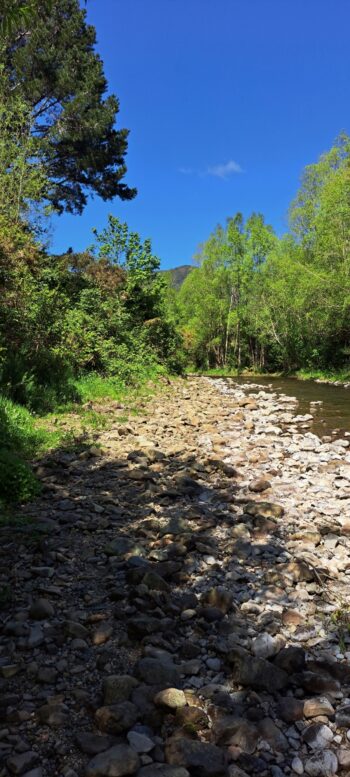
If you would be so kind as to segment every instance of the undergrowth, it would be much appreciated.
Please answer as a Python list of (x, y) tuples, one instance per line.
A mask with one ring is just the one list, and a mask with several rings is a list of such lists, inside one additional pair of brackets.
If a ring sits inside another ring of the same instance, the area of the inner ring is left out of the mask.
[[(33, 473), (29, 462), (57, 449), (69, 451), (80, 450), (82, 444), (88, 445), (97, 433), (107, 428), (111, 423), (127, 421), (128, 415), (137, 413), (139, 404), (143, 404), (147, 397), (153, 394), (157, 380), (164, 371), (161, 367), (143, 371), (136, 382), (129, 386), (116, 377), (103, 377), (97, 374), (86, 375), (74, 381), (70, 396), (75, 396), (78, 400), (59, 404), (48, 413), (34, 414), (24, 407), (0, 395), (0, 515), (1, 505), (5, 507), (28, 501), (39, 493), (40, 487)], [(112, 404), (116, 402), (122, 412), (117, 414)]]

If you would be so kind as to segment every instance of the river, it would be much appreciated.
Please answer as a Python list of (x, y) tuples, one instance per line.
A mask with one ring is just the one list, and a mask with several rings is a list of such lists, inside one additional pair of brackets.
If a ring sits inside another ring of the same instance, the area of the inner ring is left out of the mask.
[(250, 386), (253, 392), (261, 390), (274, 392), (296, 398), (298, 402), (297, 412), (301, 414), (312, 414), (314, 419), (310, 424), (310, 430), (320, 437), (331, 435), (333, 439), (345, 436), (350, 436), (350, 389), (325, 383), (320, 383), (310, 380), (301, 381), (295, 378), (290, 378), (265, 376), (256, 378), (244, 377), (238, 378), (227, 378), (228, 383)]

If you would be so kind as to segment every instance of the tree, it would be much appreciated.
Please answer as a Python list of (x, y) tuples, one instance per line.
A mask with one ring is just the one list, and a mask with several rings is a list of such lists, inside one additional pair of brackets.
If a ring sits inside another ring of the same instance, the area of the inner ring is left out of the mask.
[(46, 195), (48, 186), (45, 168), (40, 155), (37, 139), (31, 135), (32, 118), (30, 110), (27, 104), (16, 90), (9, 92), (6, 87), (6, 79), (0, 67), (0, 218), (9, 224), (18, 224), (32, 215), (33, 207), (39, 207)]
[[(118, 100), (114, 95), (106, 96), (107, 84), (101, 60), (94, 49), (96, 40), (95, 29), (86, 23), (86, 11), (79, 8), (79, 0), (37, 0), (30, 4), (31, 12), (22, 14), (20, 29), (11, 27), (6, 37), (3, 57), (10, 90), (19, 92), (30, 108), (33, 118), (32, 134), (38, 139), (50, 183), (47, 197), (57, 211), (81, 212), (86, 204), (88, 193), (96, 194), (107, 200), (118, 196), (122, 199), (132, 199), (137, 191), (121, 181), (126, 173), (125, 159), (128, 133), (126, 129), (116, 130), (114, 124), (119, 108)], [(16, 8), (18, 12), (27, 8), (29, 3), (18, 1)]]

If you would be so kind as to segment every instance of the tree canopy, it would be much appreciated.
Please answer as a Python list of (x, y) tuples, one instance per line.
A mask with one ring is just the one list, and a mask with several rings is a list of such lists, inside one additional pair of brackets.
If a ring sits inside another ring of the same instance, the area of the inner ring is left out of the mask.
[(80, 213), (86, 205), (88, 194), (96, 194), (105, 200), (117, 197), (126, 200), (135, 197), (136, 189), (129, 187), (123, 180), (127, 170), (125, 162), (127, 147), (128, 130), (114, 128), (119, 108), (118, 99), (113, 95), (107, 95), (107, 84), (101, 59), (95, 50), (96, 36), (94, 27), (86, 23), (86, 11), (80, 8), (78, 0), (37, 0), (35, 5), (19, 2), (16, 7), (18, 13), (22, 11), (16, 25), (9, 23), (4, 38), (4, 73), (7, 77), (8, 92), (19, 92), (31, 111), (31, 134), (37, 138), (41, 154), (44, 159), (49, 183), (47, 198), (58, 212), (67, 211)]

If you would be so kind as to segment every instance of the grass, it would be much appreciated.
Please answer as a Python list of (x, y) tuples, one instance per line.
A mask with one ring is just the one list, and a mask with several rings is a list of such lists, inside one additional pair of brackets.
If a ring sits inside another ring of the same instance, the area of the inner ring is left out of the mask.
[[(38, 415), (0, 395), (0, 508), (14, 503), (13, 494), (21, 496), (18, 501), (26, 501), (37, 493), (36, 483), (26, 463), (58, 448), (71, 451), (78, 451), (96, 441), (97, 434), (117, 422), (125, 423), (130, 415), (135, 415), (144, 410), (144, 406), (148, 398), (154, 394), (159, 373), (154, 371), (141, 375), (138, 385), (128, 386), (116, 378), (104, 378), (98, 375), (88, 375), (74, 381), (74, 389), (79, 401), (74, 403), (70, 401), (55, 408), (54, 412)], [(162, 386), (158, 382), (157, 391)], [(13, 516), (7, 519), (13, 522)]]
[(296, 372), (295, 375), (298, 379), (305, 380), (324, 380), (328, 382), (350, 382), (350, 368), (346, 368), (337, 371), (333, 370), (307, 370), (303, 369)]

